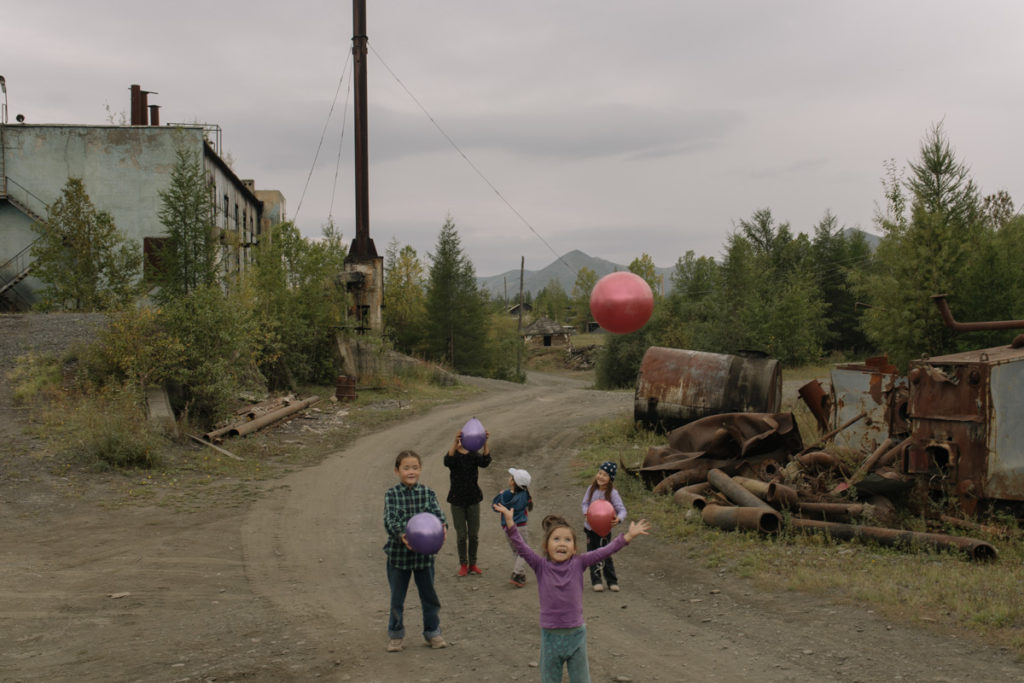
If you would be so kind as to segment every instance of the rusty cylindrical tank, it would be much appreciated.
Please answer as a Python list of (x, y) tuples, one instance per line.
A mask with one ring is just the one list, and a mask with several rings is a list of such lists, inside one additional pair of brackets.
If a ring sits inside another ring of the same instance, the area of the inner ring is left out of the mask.
[(781, 367), (777, 359), (762, 357), (730, 355), (652, 346), (645, 352), (638, 375), (634, 403), (634, 419), (649, 427), (670, 430), (706, 416), (734, 412), (776, 413), (780, 409), (782, 388)]

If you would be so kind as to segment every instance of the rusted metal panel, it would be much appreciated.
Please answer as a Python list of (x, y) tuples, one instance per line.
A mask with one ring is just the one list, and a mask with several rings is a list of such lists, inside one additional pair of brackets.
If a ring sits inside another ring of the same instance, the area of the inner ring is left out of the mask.
[(707, 416), (736, 412), (777, 413), (781, 404), (781, 367), (777, 359), (731, 355), (651, 346), (644, 355), (638, 376), (634, 402), (634, 419), (646, 425), (670, 430)]
[(990, 499), (1024, 501), (1024, 424), (1021, 399), (1024, 394), (1024, 350), (1007, 346), (946, 355), (912, 362), (908, 376), (911, 388), (909, 411), (914, 428), (902, 461), (903, 472), (928, 476), (931, 487), (959, 498), (961, 507), (968, 513), (974, 513), (980, 500)]
[(906, 421), (907, 382), (885, 356), (867, 359), (863, 364), (845, 364), (834, 367), (831, 372), (833, 419), (834, 424), (844, 424), (863, 412), (867, 416), (835, 436), (834, 445), (853, 449), (860, 452), (872, 452), (887, 438), (907, 433), (910, 429)]
[(994, 498), (1019, 500), (1024, 499), (1024, 414), (1024, 362), (1002, 363), (992, 368), (990, 389), (991, 393), (992, 416), (989, 438), (990, 452), (988, 470), (989, 478), (985, 490)]

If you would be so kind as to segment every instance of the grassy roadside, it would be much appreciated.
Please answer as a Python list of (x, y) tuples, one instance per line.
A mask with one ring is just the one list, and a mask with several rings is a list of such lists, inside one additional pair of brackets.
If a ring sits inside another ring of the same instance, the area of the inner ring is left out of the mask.
[[(421, 376), (397, 377), (357, 388), (355, 400), (340, 402), (334, 400), (334, 387), (304, 387), (296, 394), (304, 398), (317, 394), (322, 400), (300, 413), (248, 436), (225, 440), (220, 446), (227, 454), (184, 437), (174, 440), (157, 435), (148, 425), (136, 399), (117, 392), (84, 395), (53, 389), (52, 381), (43, 392), (29, 386), (31, 410), (25, 410), (31, 421), (27, 431), (34, 439), (30, 447), (8, 456), (7, 467), (38, 477), (46, 475), (58, 483), (61, 489), (79, 498), (95, 498), (102, 506), (115, 507), (140, 504), (161, 506), (187, 513), (218, 507), (231, 508), (248, 504), (281, 475), (320, 463), (328, 454), (342, 449), (360, 437), (389, 424), (426, 412), (439, 405), (462, 401), (480, 391), (470, 384), (440, 386)], [(23, 387), (27, 384), (12, 377), (15, 384)]]
[[(1010, 539), (993, 537), (980, 532), (971, 535), (991, 543), (1000, 553), (996, 562), (972, 563), (959, 554), (885, 548), (864, 543), (835, 541), (820, 535), (806, 535), (788, 528), (776, 538), (767, 538), (754, 533), (722, 531), (705, 525), (697, 512), (679, 507), (670, 496), (655, 496), (636, 478), (621, 476), (615, 481), (633, 517), (650, 519), (657, 535), (682, 541), (688, 558), (705, 566), (752, 580), (759, 589), (769, 591), (806, 591), (839, 602), (863, 605), (893, 621), (962, 632), (1016, 652), (1019, 660), (1024, 661), (1024, 597), (1020, 589), (1024, 576), (1024, 541), (1020, 535)], [(598, 465), (605, 460), (640, 464), (650, 445), (665, 445), (665, 436), (634, 428), (631, 415), (595, 423), (577, 457), (578, 477), (581, 488), (590, 481)], [(799, 421), (812, 420), (807, 410), (802, 416), (798, 406), (788, 405)], [(816, 434), (809, 421), (804, 434)], [(805, 371), (807, 379), (817, 376), (812, 369)]]

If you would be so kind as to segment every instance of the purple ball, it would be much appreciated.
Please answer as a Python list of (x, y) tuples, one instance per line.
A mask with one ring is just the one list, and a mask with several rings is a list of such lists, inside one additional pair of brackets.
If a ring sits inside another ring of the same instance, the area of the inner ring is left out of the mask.
[(409, 519), (405, 532), (407, 542), (414, 551), (420, 554), (429, 555), (437, 554), (444, 542), (444, 531), (443, 526), (439, 518), (430, 512), (422, 512), (416, 514)]
[(486, 430), (480, 421), (474, 417), (472, 418), (463, 426), (461, 440), (463, 447), (470, 451), (476, 451), (481, 449), (486, 442)]

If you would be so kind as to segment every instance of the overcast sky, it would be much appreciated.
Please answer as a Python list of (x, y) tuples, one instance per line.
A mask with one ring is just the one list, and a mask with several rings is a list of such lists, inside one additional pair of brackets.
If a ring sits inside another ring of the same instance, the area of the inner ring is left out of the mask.
[[(1024, 78), (1024, 3), (1018, 0), (690, 1), (679, 0), (367, 0), (371, 235), (381, 256), (393, 238), (425, 255), (433, 250), (444, 217), (450, 213), (479, 276), (519, 268), (540, 269), (574, 248), (624, 265), (645, 252), (662, 268), (688, 252), (717, 257), (737, 222), (766, 207), (795, 231), (810, 234), (827, 209), (844, 225), (873, 231), (885, 160), (916, 161), (922, 136), (938, 121), (984, 194), (1004, 189), (1024, 203)], [(131, 83), (156, 92), (148, 102), (160, 105), (161, 122), (208, 122), (222, 126), (224, 150), (238, 175), (285, 194), (288, 216), (314, 238), (331, 215), (348, 240), (353, 236), (352, 101), (349, 91), (353, 7), (345, 0), (144, 3), (115, 0), (37, 0), (9, 5), (0, 15), (0, 72), (6, 79), (10, 123), (21, 113), (29, 123), (105, 124), (129, 114)]]

